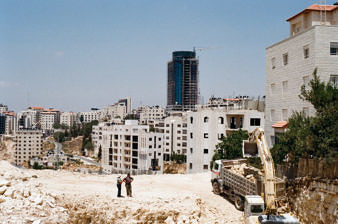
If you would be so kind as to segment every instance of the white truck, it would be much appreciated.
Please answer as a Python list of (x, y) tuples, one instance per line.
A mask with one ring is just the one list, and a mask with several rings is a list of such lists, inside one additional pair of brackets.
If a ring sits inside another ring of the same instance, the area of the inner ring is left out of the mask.
[(272, 158), (264, 136), (264, 131), (261, 129), (257, 129), (249, 135), (250, 142), (256, 141), (258, 150), (263, 166), (263, 171), (247, 165), (247, 159), (227, 160), (216, 160), (212, 169), (211, 183), (215, 194), (222, 194), (234, 202), (236, 208), (244, 211), (246, 223), (256, 223), (277, 224), (281, 223), (297, 224), (299, 223), (297, 219), (288, 215), (277, 215), (277, 198), (283, 195), (285, 184), (283, 180), (275, 177), (274, 172), (274, 167)]

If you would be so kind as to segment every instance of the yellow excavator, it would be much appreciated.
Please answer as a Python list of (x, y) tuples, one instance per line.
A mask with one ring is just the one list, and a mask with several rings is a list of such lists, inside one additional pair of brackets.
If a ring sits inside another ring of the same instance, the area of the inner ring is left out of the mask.
[(245, 222), (248, 224), (254, 224), (258, 223), (265, 224), (282, 224), (286, 223), (291, 224), (299, 224), (297, 219), (287, 214), (277, 215), (277, 192), (276, 187), (278, 184), (275, 175), (274, 163), (265, 137), (264, 132), (261, 128), (258, 128), (249, 134), (249, 140), (245, 142), (250, 146), (250, 150), (252, 150), (255, 144), (255, 149), (261, 159), (263, 166), (262, 172), (254, 167), (247, 167), (242, 174), (234, 171), (234, 167), (239, 167), (248, 161), (244, 159), (232, 160), (219, 160), (215, 161), (212, 171), (212, 176), (211, 180), (214, 193), (219, 194), (223, 194), (233, 201), (237, 209), (244, 210)]

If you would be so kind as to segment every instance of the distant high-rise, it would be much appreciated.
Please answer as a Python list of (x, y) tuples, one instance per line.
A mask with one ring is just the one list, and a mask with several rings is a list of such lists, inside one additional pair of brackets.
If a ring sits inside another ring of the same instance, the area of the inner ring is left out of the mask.
[(192, 51), (174, 51), (172, 61), (168, 62), (168, 75), (167, 98), (167, 109), (172, 110), (190, 110), (195, 108), (195, 106), (198, 102), (198, 60), (196, 57), (196, 52)]

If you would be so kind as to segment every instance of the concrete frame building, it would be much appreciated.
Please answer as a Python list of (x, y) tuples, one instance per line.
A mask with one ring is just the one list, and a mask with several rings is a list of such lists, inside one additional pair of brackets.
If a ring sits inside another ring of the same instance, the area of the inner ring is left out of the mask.
[(265, 115), (266, 119), (265, 126), (265, 132), (269, 146), (272, 146), (278, 139), (278, 135), (286, 129), (287, 125), (287, 121), (294, 111), (304, 112), (306, 115), (311, 116), (315, 114), (315, 110), (311, 104), (302, 100), (297, 96), (300, 94), (301, 86), (304, 85), (308, 88), (309, 82), (312, 78), (312, 74), (315, 68), (318, 69), (317, 73), (322, 81), (337, 83), (338, 79), (338, 5), (313, 5), (287, 20), (290, 25), (290, 37), (274, 44), (266, 48), (266, 84), (265, 88), (266, 94), (266, 104)]
[(198, 84), (199, 80), (198, 63), (199, 62), (196, 56), (196, 51), (175, 51), (172, 55), (172, 61), (168, 62), (168, 68), (167, 91), (167, 110), (192, 110), (198, 103), (198, 93), (199, 89)]
[(15, 135), (15, 147), (14, 156), (15, 164), (19, 165), (24, 163), (36, 156), (41, 156), (42, 154), (42, 131), (40, 130), (18, 130)]
[(1, 135), (5, 134), (6, 130), (6, 115), (5, 115), (1, 113), (0, 114), (0, 135)]
[(216, 146), (222, 138), (234, 131), (238, 131), (240, 129), (251, 132), (256, 128), (264, 128), (264, 113), (254, 110), (228, 110), (217, 108), (201, 108), (193, 112), (187, 112), (188, 149), (187, 152), (187, 173), (192, 173), (205, 172), (210, 170), (210, 162), (214, 153)]

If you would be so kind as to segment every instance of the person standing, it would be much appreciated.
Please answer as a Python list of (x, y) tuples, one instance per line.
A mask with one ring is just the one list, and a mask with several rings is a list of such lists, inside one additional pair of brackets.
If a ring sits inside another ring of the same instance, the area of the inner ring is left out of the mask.
[(123, 182), (121, 178), (121, 175), (118, 175), (117, 180), (117, 188), (118, 190), (117, 197), (122, 197), (121, 192), (122, 182)]
[(132, 188), (131, 183), (132, 183), (134, 179), (130, 176), (130, 172), (129, 174), (128, 172), (127, 177), (126, 176), (123, 180), (124, 183), (125, 181), (125, 185), (127, 194), (128, 197), (132, 197)]

